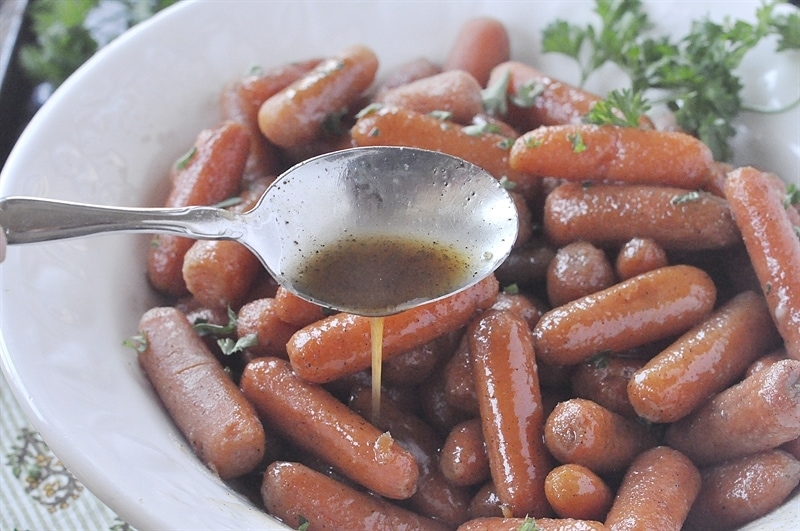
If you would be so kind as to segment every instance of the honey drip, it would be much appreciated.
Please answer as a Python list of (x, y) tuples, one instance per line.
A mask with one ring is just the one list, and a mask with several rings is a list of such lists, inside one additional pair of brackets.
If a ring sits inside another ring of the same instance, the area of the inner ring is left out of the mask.
[(370, 324), (372, 354), (371, 375), (371, 405), (372, 423), (374, 424), (378, 422), (380, 415), (381, 387), (382, 371), (382, 351), (383, 339), (384, 317), (370, 317)]

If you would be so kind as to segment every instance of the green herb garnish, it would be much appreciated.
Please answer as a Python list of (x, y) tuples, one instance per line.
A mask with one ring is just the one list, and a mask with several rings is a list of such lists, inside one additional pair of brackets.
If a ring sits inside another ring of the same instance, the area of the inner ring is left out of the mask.
[(567, 139), (571, 142), (573, 153), (580, 153), (586, 150), (587, 148), (580, 133), (571, 133), (567, 135)]
[(522, 524), (519, 526), (518, 531), (539, 531), (539, 529), (534, 518), (526, 517)]
[(176, 169), (180, 171), (186, 168), (192, 159), (193, 159), (197, 152), (197, 146), (192, 146), (189, 151), (177, 160), (175, 164)]
[(786, 190), (786, 194), (783, 201), (784, 208), (789, 208), (793, 205), (800, 205), (800, 187), (792, 183), (787, 186)]
[(489, 115), (498, 116), (505, 116), (508, 111), (507, 101), (508, 97), (508, 89), (510, 81), (510, 72), (506, 71), (504, 75), (481, 91), (484, 109)]
[(674, 196), (670, 201), (671, 204), (676, 205), (684, 204), (694, 202), (700, 199), (700, 193), (697, 191), (692, 191), (685, 194), (679, 195)]
[(585, 115), (583, 121), (590, 124), (603, 125), (611, 125), (625, 127), (638, 127), (640, 118), (650, 110), (649, 102), (645, 101), (641, 92), (634, 93), (631, 89), (623, 89), (619, 90), (612, 90), (605, 99), (598, 102), (593, 106), (590, 112)]
[(684, 130), (698, 137), (709, 146), (717, 160), (730, 160), (731, 149), (728, 143), (735, 133), (732, 121), (742, 110), (755, 110), (746, 108), (741, 99), (743, 84), (735, 72), (744, 56), (765, 37), (775, 35), (778, 39), (777, 51), (800, 48), (800, 15), (796, 12), (785, 14), (774, 13), (777, 1), (766, 2), (757, 10), (755, 23), (726, 20), (719, 24), (706, 18), (693, 23), (689, 33), (681, 39), (673, 41), (668, 37), (655, 37), (646, 35), (653, 27), (639, 0), (597, 0), (595, 10), (600, 24), (579, 26), (560, 19), (550, 24), (543, 32), (542, 51), (562, 53), (576, 60), (580, 65), (582, 85), (594, 71), (607, 63), (615, 63), (630, 76), (632, 97), (650, 89), (658, 89), (665, 94), (653, 102), (665, 104), (674, 114), (678, 125)]
[(145, 351), (147, 347), (147, 337), (143, 334), (139, 334), (141, 335), (136, 335), (124, 340), (122, 344), (127, 348), (131, 348), (137, 352), (137, 353), (141, 353)]

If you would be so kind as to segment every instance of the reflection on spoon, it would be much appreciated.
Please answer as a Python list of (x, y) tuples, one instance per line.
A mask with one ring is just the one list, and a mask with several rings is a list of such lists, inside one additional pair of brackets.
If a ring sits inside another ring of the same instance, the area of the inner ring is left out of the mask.
[(110, 232), (171, 233), (197, 239), (235, 239), (253, 251), (279, 283), (302, 298), (333, 309), (371, 317), (390, 315), (449, 295), (474, 284), (493, 272), (508, 255), (517, 235), (517, 212), (509, 195), (497, 180), (480, 168), (457, 157), (420, 149), (397, 147), (369, 147), (344, 150), (319, 156), (292, 167), (270, 186), (255, 209), (243, 214), (212, 207), (158, 208), (140, 209), (91, 205), (34, 198), (10, 197), (0, 199), (0, 220), (9, 244), (31, 243)]

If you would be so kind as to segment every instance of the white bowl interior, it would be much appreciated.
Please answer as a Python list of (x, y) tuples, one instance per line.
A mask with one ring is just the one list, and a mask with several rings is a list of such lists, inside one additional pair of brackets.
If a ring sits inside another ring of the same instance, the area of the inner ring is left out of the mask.
[[(217, 102), (221, 88), (257, 65), (267, 67), (326, 54), (358, 42), (371, 46), (381, 60), (381, 70), (422, 55), (441, 62), (463, 21), (484, 13), (504, 21), (512, 34), (512, 57), (533, 62), (553, 75), (575, 82), (577, 70), (571, 61), (557, 56), (540, 57), (538, 31), (556, 17), (588, 21), (592, 2), (382, 2), (183, 2), (131, 31), (101, 51), (58, 90), (27, 128), (0, 175), (0, 195), (29, 195), (112, 205), (157, 206), (166, 193), (166, 169), (185, 151), (201, 128), (214, 125), (219, 117)], [(137, 364), (134, 352), (122, 346), (122, 341), (135, 333), (140, 314), (158, 302), (145, 281), (144, 260), (147, 239), (140, 236), (105, 236), (12, 248), (0, 269), (0, 327), (2, 334), (0, 361), (5, 375), (29, 419), (61, 460), (85, 485), (129, 523), (140, 529), (285, 529), (210, 473), (196, 458), (159, 403)], [(744, 115), (740, 121), (736, 164), (752, 164), (777, 173), (791, 183), (800, 179), (800, 110), (778, 115)], [(796, 98), (800, 79), (800, 57), (796, 52), (777, 59), (758, 60), (772, 48), (762, 46), (744, 66), (748, 96), (760, 104), (784, 104)], [(759, 2), (700, 1), (683, 3), (655, 2), (647, 5), (660, 30), (686, 31), (690, 19), (709, 13), (717, 20), (726, 14), (751, 19)], [(747, 529), (796, 529), (800, 523), (796, 499)], [(601, 91), (620, 84), (612, 69), (592, 78), (589, 88)]]

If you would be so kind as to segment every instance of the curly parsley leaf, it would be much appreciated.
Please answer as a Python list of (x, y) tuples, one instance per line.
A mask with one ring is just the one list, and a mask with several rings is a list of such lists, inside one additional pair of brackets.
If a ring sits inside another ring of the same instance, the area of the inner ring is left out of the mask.
[(631, 89), (622, 89), (620, 90), (612, 90), (605, 99), (596, 103), (584, 118), (584, 122), (599, 125), (612, 125), (626, 127), (638, 127), (640, 118), (650, 110), (650, 105), (644, 98), (642, 92), (635, 92)]
[(777, 51), (800, 48), (800, 16), (795, 12), (788, 15), (775, 12), (778, 1), (766, 2), (758, 9), (754, 23), (727, 19), (719, 24), (707, 18), (693, 22), (689, 34), (677, 40), (648, 34), (653, 26), (639, 0), (597, 0), (595, 12), (600, 23), (581, 26), (558, 20), (544, 30), (542, 43), (544, 51), (562, 53), (577, 61), (581, 70), (581, 85), (596, 70), (608, 62), (616, 63), (631, 78), (631, 90), (636, 94), (651, 89), (659, 89), (666, 94), (657, 101), (664, 104), (674, 113), (677, 124), (684, 130), (698, 137), (709, 146), (717, 160), (729, 160), (732, 155), (729, 142), (736, 132), (732, 122), (744, 108), (741, 95), (743, 84), (736, 71), (745, 55), (767, 36), (774, 35), (778, 37)]

